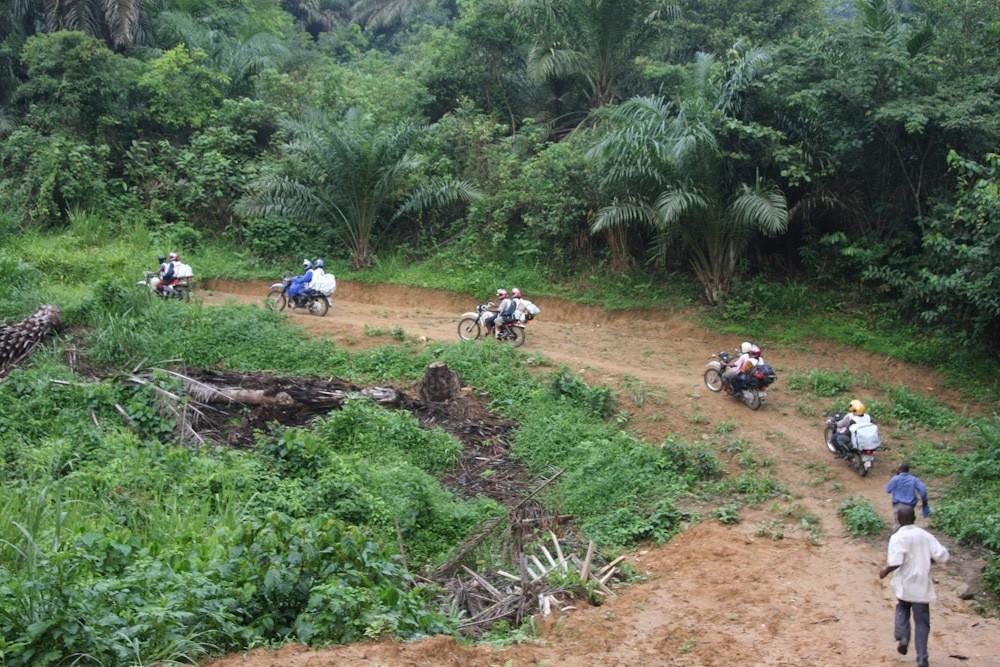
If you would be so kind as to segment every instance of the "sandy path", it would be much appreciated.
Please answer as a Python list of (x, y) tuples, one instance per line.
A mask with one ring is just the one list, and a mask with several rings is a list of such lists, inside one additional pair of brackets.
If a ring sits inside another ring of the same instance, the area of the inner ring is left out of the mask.
[[(869, 544), (845, 537), (835, 507), (848, 495), (863, 494), (889, 519), (889, 504), (882, 488), (895, 461), (887, 451), (869, 477), (863, 479), (832, 458), (821, 443), (821, 418), (801, 415), (827, 406), (781, 390), (781, 376), (793, 369), (844, 368), (949, 399), (934, 372), (827, 342), (797, 348), (768, 346), (765, 357), (778, 369), (779, 380), (766, 408), (754, 413), (735, 401), (707, 393), (700, 380), (704, 364), (714, 351), (736, 347), (736, 339), (715, 335), (679, 313), (655, 311), (606, 314), (599, 309), (541, 298), (542, 315), (530, 325), (525, 352), (539, 351), (549, 359), (586, 373), (588, 379), (617, 385), (626, 376), (640, 379), (659, 404), (636, 412), (656, 414), (635, 424), (638, 430), (653, 435), (674, 431), (691, 438), (713, 435), (720, 419), (738, 423), (734, 435), (750, 441), (757, 452), (774, 460), (773, 474), (785, 483), (802, 508), (821, 517), (823, 544), (813, 547), (791, 528), (780, 542), (754, 536), (750, 519), (732, 530), (710, 523), (699, 525), (664, 546), (632, 555), (639, 571), (649, 571), (649, 580), (627, 589), (609, 603), (573, 613), (545, 631), (540, 642), (495, 652), (483, 647), (461, 647), (445, 637), (409, 644), (387, 641), (321, 650), (290, 647), (278, 652), (231, 657), (215, 663), (216, 667), (251, 666), (416, 665), (736, 665), (827, 666), (909, 665), (914, 658), (896, 655), (891, 628), (893, 598), (889, 584), (876, 578), (884, 556), (884, 539)], [(400, 325), (408, 335), (455, 341), (458, 316), (474, 303), (461, 297), (428, 289), (341, 283), (333, 308), (325, 319), (293, 312), (291, 319), (311, 333), (330, 338), (350, 348), (384, 343), (390, 339), (366, 337), (365, 326), (387, 329)], [(1000, 621), (980, 618), (956, 593), (968, 572), (982, 566), (970, 554), (955, 548), (957, 559), (937, 572), (938, 603), (932, 608), (932, 664), (1000, 667)], [(209, 305), (231, 300), (260, 303), (266, 283), (217, 283), (203, 297)], [(953, 397), (948, 401), (961, 410), (964, 404)], [(760, 519), (776, 517), (761, 510)]]

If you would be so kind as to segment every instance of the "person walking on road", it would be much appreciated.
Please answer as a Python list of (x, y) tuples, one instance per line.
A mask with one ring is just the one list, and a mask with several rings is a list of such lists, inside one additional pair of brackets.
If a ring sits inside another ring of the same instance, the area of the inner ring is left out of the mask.
[(894, 514), (894, 530), (898, 530), (901, 524), (897, 516), (899, 510), (905, 507), (915, 511), (918, 494), (922, 504), (922, 515), (925, 519), (930, 516), (931, 512), (925, 484), (917, 477), (909, 473), (908, 463), (902, 463), (897, 468), (892, 478), (885, 488), (886, 492), (891, 494)]
[(891, 536), (888, 544), (887, 563), (879, 572), (879, 578), (883, 580), (890, 572), (895, 572), (893, 579), (897, 601), (895, 612), (894, 633), (899, 654), (907, 655), (910, 640), (910, 618), (912, 613), (917, 667), (929, 667), (927, 645), (930, 627), (930, 603), (935, 600), (931, 569), (932, 564), (948, 562), (949, 554), (946, 548), (930, 533), (914, 525), (915, 515), (913, 507), (905, 506), (898, 509), (897, 518), (902, 527)]

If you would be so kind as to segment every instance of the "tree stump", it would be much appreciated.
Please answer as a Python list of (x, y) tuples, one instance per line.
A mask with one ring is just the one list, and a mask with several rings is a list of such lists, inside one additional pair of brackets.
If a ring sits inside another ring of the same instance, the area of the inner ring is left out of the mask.
[(426, 368), (425, 375), (420, 384), (419, 392), (421, 399), (427, 402), (443, 402), (455, 398), (461, 392), (461, 382), (457, 374), (450, 370), (446, 364), (441, 362), (434, 362)]

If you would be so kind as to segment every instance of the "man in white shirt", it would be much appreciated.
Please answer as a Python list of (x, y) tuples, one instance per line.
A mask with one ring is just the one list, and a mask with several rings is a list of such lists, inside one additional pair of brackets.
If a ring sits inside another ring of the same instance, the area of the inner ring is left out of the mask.
[(889, 539), (887, 565), (880, 570), (879, 577), (883, 578), (895, 570), (893, 580), (897, 601), (895, 613), (895, 636), (898, 653), (907, 654), (910, 637), (910, 616), (912, 611), (917, 658), (917, 667), (929, 667), (927, 644), (930, 626), (929, 603), (935, 599), (931, 570), (932, 563), (945, 563), (950, 555), (932, 534), (914, 525), (915, 515), (913, 508), (903, 506), (897, 513), (897, 519), (902, 527)]

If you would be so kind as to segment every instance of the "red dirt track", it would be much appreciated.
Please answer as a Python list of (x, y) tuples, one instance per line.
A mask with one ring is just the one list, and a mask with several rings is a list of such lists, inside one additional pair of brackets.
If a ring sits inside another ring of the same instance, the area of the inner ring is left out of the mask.
[[(295, 646), (221, 658), (212, 667), (455, 666), (703, 666), (860, 667), (914, 664), (914, 655), (898, 656), (892, 636), (893, 593), (888, 580), (877, 580), (888, 535), (869, 543), (846, 537), (835, 507), (848, 495), (865, 495), (889, 521), (889, 500), (882, 489), (897, 461), (890, 450), (883, 453), (870, 476), (864, 479), (830, 456), (821, 442), (821, 415), (830, 403), (786, 391), (781, 380), (792, 370), (845, 368), (943, 399), (963, 411), (970, 408), (940, 389), (941, 379), (932, 371), (821, 340), (792, 348), (760, 342), (779, 377), (768, 404), (757, 413), (705, 389), (701, 379), (705, 362), (716, 351), (737, 347), (739, 340), (706, 330), (682, 312), (636, 311), (610, 314), (589, 306), (538, 298), (542, 313), (530, 326), (524, 350), (584, 373), (588, 381), (617, 386), (640, 379), (647, 396), (643, 405), (632, 405), (621, 389), (622, 406), (633, 413), (633, 429), (653, 441), (672, 431), (690, 440), (717, 441), (716, 426), (723, 419), (737, 423), (731, 436), (749, 440), (758, 456), (773, 459), (772, 474), (786, 484), (800, 509), (818, 515), (822, 525), (822, 544), (812, 547), (793, 519), (785, 519), (785, 538), (777, 541), (753, 535), (759, 522), (781, 518), (767, 506), (743, 512), (743, 524), (730, 528), (706, 520), (661, 547), (638, 550), (629, 557), (646, 580), (624, 589), (601, 607), (582, 607), (545, 627), (539, 641), (501, 649), (461, 645), (443, 636), (408, 644), (389, 639), (321, 650)], [(289, 319), (309, 332), (354, 349), (392, 342), (390, 338), (366, 336), (365, 326), (387, 330), (399, 325), (411, 338), (453, 341), (460, 313), (474, 308), (474, 301), (446, 292), (399, 286), (341, 283), (327, 318), (293, 313)], [(968, 551), (948, 543), (954, 562), (936, 569), (937, 604), (932, 605), (930, 657), (933, 666), (1000, 667), (1000, 622), (977, 615), (956, 593), (983, 563)], [(261, 303), (268, 283), (213, 282), (201, 295), (206, 303)], [(932, 506), (941, 491), (930, 485)]]

